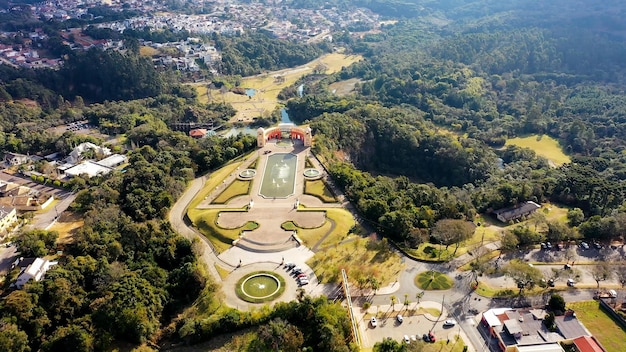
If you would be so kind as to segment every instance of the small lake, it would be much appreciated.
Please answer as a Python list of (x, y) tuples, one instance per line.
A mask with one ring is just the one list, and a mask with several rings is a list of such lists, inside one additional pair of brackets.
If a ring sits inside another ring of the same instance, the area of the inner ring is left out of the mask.
[(256, 93), (256, 89), (250, 88), (246, 88), (245, 90), (245, 94), (249, 97), (253, 97)]

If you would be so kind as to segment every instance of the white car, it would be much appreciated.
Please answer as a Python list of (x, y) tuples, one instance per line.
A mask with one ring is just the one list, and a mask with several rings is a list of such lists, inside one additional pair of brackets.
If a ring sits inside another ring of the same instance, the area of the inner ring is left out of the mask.
[(376, 327), (377, 325), (377, 321), (375, 317), (372, 317), (370, 321), (370, 322), (372, 326), (372, 327)]
[(408, 335), (404, 335), (403, 338), (404, 343), (409, 344), (410, 344), (410, 340), (411, 341)]
[(403, 321), (403, 316), (400, 314), (398, 314), (396, 318), (398, 322), (398, 323), (402, 323)]
[(452, 319), (449, 319), (444, 321), (443, 326), (446, 327), (454, 326), (456, 325), (456, 321)]

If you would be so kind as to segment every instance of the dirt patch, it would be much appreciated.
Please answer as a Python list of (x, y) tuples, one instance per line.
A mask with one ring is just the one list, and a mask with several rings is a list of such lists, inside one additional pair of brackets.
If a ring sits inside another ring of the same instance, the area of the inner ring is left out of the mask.
[(80, 228), (84, 225), (84, 221), (80, 215), (76, 213), (68, 212), (63, 212), (56, 223), (50, 227), (49, 231), (56, 231), (59, 233), (59, 237), (57, 243), (62, 244), (67, 244), (73, 242), (73, 234)]

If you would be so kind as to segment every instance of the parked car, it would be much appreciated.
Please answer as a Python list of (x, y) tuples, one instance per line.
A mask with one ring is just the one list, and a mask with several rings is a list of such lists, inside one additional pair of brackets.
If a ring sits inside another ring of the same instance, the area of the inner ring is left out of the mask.
[(588, 243), (586, 242), (581, 242), (580, 247), (584, 250), (588, 250), (590, 247)]
[(399, 313), (396, 317), (396, 320), (400, 323), (404, 322), (403, 321), (403, 316), (400, 314)]
[(308, 275), (304, 273), (300, 273), (302, 274), (298, 274), (297, 277), (297, 278), (301, 279), (299, 278), (304, 278), (308, 279)]
[(594, 248), (599, 250), (600, 249), (604, 248), (603, 247), (600, 243), (596, 242), (594, 244)]
[(298, 275), (303, 273), (303, 270), (302, 269), (298, 267), (294, 267), (292, 271), (295, 275)]
[(449, 320), (445, 320), (443, 324), (444, 327), (449, 327), (454, 326), (456, 325), (456, 321), (453, 319), (447, 319)]
[(303, 280), (299, 280), (298, 283), (301, 286), (308, 285), (309, 283), (309, 281), (304, 279)]
[(287, 262), (289, 263), (285, 263), (284, 266), (287, 270), (291, 270), (292, 269), (295, 267), (295, 264), (291, 262)]
[(550, 287), (555, 287), (555, 283), (554, 279), (550, 279), (547, 281), (547, 285)]
[(567, 286), (570, 287), (574, 287), (575, 281), (572, 279), (568, 279), (567, 282)]
[(410, 335), (411, 340), (413, 341), (417, 341), (416, 336), (417, 335)]
[(408, 335), (404, 335), (403, 338), (403, 342), (407, 344), (410, 344), (410, 340), (411, 341)]
[(428, 342), (432, 343), (436, 342), (436, 338), (433, 332), (429, 332), (428, 334), (424, 334), (423, 336), (423, 340), (426, 342)]
[(370, 322), (372, 326), (372, 327), (376, 327), (377, 325), (377, 321), (375, 317), (372, 317), (370, 321)]

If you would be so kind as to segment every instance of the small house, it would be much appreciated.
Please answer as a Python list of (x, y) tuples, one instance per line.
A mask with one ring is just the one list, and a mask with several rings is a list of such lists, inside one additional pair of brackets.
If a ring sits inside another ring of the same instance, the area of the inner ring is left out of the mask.
[(523, 218), (527, 217), (533, 213), (542, 206), (532, 201), (528, 201), (517, 205), (513, 207), (493, 211), (499, 221), (506, 223)]

